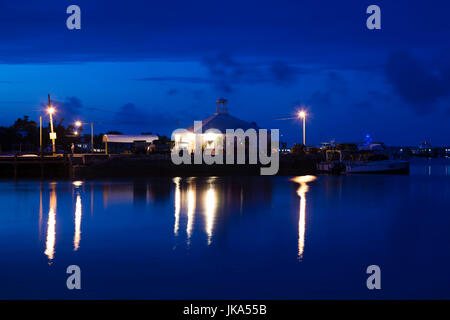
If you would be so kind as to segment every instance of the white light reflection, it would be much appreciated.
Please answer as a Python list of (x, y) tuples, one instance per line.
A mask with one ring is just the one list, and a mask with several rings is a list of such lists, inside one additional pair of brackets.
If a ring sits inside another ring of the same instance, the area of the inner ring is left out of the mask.
[(79, 194), (77, 194), (76, 206), (75, 215), (75, 224), (74, 243), (74, 251), (77, 251), (79, 247), (81, 231), (81, 225), (82, 209), (81, 198)]
[(188, 240), (188, 244), (192, 233), (192, 230), (194, 222), (194, 218), (196, 203), (196, 192), (195, 188), (191, 183), (188, 188), (187, 195), (187, 207), (188, 205), (187, 214), (187, 224), (186, 231)]
[(214, 189), (212, 183), (207, 191), (206, 191), (204, 199), (204, 206), (205, 208), (204, 213), (206, 216), (206, 222), (205, 226), (206, 228), (206, 232), (208, 236), (208, 246), (209, 244), (210, 246), (212, 237), (213, 231), (214, 222), (216, 213), (217, 203), (217, 197), (216, 190)]
[(175, 215), (174, 232), (174, 236), (178, 235), (179, 225), (180, 214), (181, 204), (181, 197), (180, 184), (181, 178), (177, 177), (172, 180), (175, 184), (175, 196), (174, 194), (175, 201), (175, 205), (174, 203), (175, 209)]
[(300, 176), (292, 179), (292, 181), (301, 184), (297, 191), (298, 196), (300, 197), (300, 201), (298, 233), (298, 259), (301, 260), (303, 256), (305, 241), (305, 234), (306, 212), (306, 198), (305, 196), (309, 189), (308, 183), (318, 179), (314, 176), (306, 175), (308, 176)]
[(74, 181), (73, 184), (75, 187), (79, 187), (83, 185), (83, 182), (81, 181)]
[(50, 200), (48, 218), (47, 236), (46, 241), (46, 249), (43, 253), (47, 256), (51, 263), (54, 257), (55, 249), (55, 235), (56, 217), (56, 213), (57, 201), (55, 187), (56, 183), (52, 183), (51, 186)]

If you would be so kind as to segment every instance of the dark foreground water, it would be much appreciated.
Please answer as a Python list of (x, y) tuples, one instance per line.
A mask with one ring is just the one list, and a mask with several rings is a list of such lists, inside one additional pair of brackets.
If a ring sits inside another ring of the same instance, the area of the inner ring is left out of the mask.
[[(402, 298), (450, 298), (450, 162), (427, 160), (414, 162), (409, 175), (319, 176), (287, 177), (161, 178), (124, 181), (68, 182), (0, 182), (0, 298), (152, 298), (165, 299), (206, 298), (269, 298), (274, 299), (295, 298), (374, 298), (379, 299)], [(369, 291), (366, 286), (366, 267), (373, 264), (381, 267), (381, 291)], [(77, 264), (81, 269), (82, 289), (69, 291), (66, 287), (66, 267)]]

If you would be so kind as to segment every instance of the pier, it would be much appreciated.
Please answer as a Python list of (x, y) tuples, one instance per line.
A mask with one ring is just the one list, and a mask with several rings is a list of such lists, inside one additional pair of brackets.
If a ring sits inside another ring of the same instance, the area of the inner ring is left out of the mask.
[(41, 155), (29, 154), (27, 155), (0, 155), (0, 178), (43, 178), (41, 179), (66, 178), (70, 179), (74, 177), (75, 169), (80, 166), (88, 165), (94, 161), (94, 159), (105, 160), (105, 155), (91, 155), (87, 154), (81, 155), (62, 154), (50, 155)]
[[(251, 176), (260, 174), (260, 165), (243, 164), (229, 165), (174, 165), (170, 158), (170, 154), (134, 155), (77, 154), (58, 154), (56, 155), (0, 155), (0, 178), (26, 179), (30, 178), (45, 179), (81, 179), (114, 178), (165, 176), (209, 176), (242, 175)], [(278, 175), (315, 174), (317, 160), (310, 157), (289, 155), (291, 156), (280, 156), (280, 166)]]

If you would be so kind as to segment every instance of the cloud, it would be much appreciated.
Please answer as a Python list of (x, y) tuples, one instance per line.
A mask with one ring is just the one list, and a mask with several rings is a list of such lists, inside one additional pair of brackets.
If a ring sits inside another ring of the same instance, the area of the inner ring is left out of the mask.
[(114, 117), (114, 121), (115, 121), (120, 125), (125, 125), (141, 124), (148, 120), (146, 119), (148, 118), (146, 114), (143, 110), (137, 108), (134, 103), (127, 103), (121, 107), (115, 114)]
[(216, 56), (205, 58), (202, 63), (208, 70), (211, 80), (214, 84), (217, 90), (226, 93), (234, 92), (234, 84), (245, 84), (272, 83), (278, 85), (289, 85), (297, 80), (297, 75), (304, 71), (290, 65), (282, 61), (278, 61), (267, 63), (245, 63), (239, 62), (227, 54), (223, 53)]
[(371, 101), (367, 100), (363, 100), (363, 101), (356, 102), (355, 105), (358, 109), (369, 109), (373, 108), (373, 105)]
[(175, 88), (171, 88), (173, 89), (168, 90), (167, 95), (172, 96), (177, 94), (179, 90)]
[(298, 68), (293, 67), (282, 61), (275, 61), (277, 62), (273, 62), (269, 69), (272, 75), (275, 82), (279, 84), (286, 84), (288, 85), (292, 83), (296, 80), (298, 73), (300, 72)]
[(171, 76), (170, 76), (163, 76), (159, 77), (147, 77), (136, 79), (137, 81), (156, 82), (173, 82), (192, 83), (210, 83), (212, 80), (208, 78), (194, 77)]
[(189, 77), (183, 76), (155, 76), (136, 79), (137, 81), (156, 82), (176, 82), (194, 84), (209, 84), (220, 93), (225, 94), (233, 92), (236, 84), (248, 84), (252, 85), (260, 83), (271, 83), (282, 86), (289, 85), (295, 82), (299, 73), (306, 73), (306, 71), (282, 61), (278, 61), (266, 63), (244, 63), (236, 60), (226, 53), (219, 54), (201, 59), (201, 65), (207, 70), (207, 76), (199, 77), (193, 76)]
[(332, 105), (332, 93), (329, 91), (326, 92), (322, 91), (315, 91), (307, 101), (308, 106), (309, 105), (320, 106), (328, 107)]
[[(138, 107), (133, 103), (126, 103), (115, 113), (109, 125), (109, 130), (117, 130), (126, 133), (132, 133), (137, 134), (141, 132), (151, 132), (155, 134), (170, 134), (175, 129), (186, 124), (186, 127), (191, 124), (193, 119), (199, 119), (197, 115), (193, 114), (189, 111), (186, 111), (182, 113), (177, 112), (177, 110), (167, 110), (167, 112), (161, 112), (162, 108), (156, 107), (152, 107), (142, 108)], [(199, 107), (193, 107), (189, 110), (196, 110)]]
[(253, 68), (249, 68), (233, 59), (227, 54), (223, 53), (216, 56), (208, 57), (203, 59), (202, 64), (207, 70), (215, 88), (222, 93), (230, 93), (234, 90), (232, 84), (240, 82), (252, 83), (257, 81), (258, 72)]
[[(295, 59), (302, 56), (320, 63), (330, 63), (337, 61), (351, 65), (367, 60), (369, 54), (376, 57), (381, 49), (393, 45), (426, 45), (441, 49), (443, 40), (448, 36), (448, 25), (446, 14), (449, 5), (443, 0), (435, 0), (432, 6), (426, 7), (418, 0), (385, 1), (384, 10), (398, 16), (391, 26), (391, 31), (374, 40), (354, 24), (363, 25), (364, 21), (360, 21), (362, 8), (358, 5), (342, 6), (336, 1), (327, 1), (326, 5), (319, 1), (290, 1), (264, 2), (255, 15), (255, 5), (251, 2), (232, 0), (225, 4), (215, 1), (159, 1), (129, 0), (126, 5), (113, 4), (105, 0), (90, 1), (80, 0), (76, 3), (82, 8), (82, 29), (69, 32), (65, 26), (66, 9), (70, 2), (58, 0), (18, 1), (27, 5), (19, 6), (13, 1), (0, 1), (0, 30), (8, 32), (0, 32), (0, 63), (57, 63), (99, 61), (144, 61), (161, 57), (196, 59), (219, 48), (225, 48), (236, 55), (251, 57), (290, 57)], [(419, 19), (423, 22), (406, 29), (402, 27), (409, 21)], [(401, 16), (404, 6), (408, 7), (408, 15)], [(337, 15), (340, 23), (331, 23)]]
[(433, 68), (420, 61), (407, 52), (397, 52), (389, 55), (385, 68), (385, 75), (388, 81), (392, 86), (396, 93), (415, 111), (422, 114), (431, 112), (436, 108), (436, 104), (440, 98), (447, 97), (450, 93), (450, 68), (444, 63), (438, 63)]

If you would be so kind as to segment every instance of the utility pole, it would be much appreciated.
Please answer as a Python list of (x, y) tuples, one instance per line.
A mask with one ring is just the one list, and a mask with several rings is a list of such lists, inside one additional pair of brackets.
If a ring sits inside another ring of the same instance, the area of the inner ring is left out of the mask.
[(48, 106), (49, 104), (48, 110), (50, 117), (50, 123), (51, 129), (50, 138), (52, 141), (52, 150), (54, 155), (56, 152), (55, 144), (56, 134), (54, 131), (53, 124), (53, 116), (52, 116), (55, 110), (54, 109), (51, 105), (50, 93), (49, 95), (48, 93)]
[(41, 115), (39, 119), (40, 121), (40, 153), (42, 156), (42, 117)]
[(305, 111), (301, 111), (298, 113), (298, 117), (303, 119), (303, 144), (306, 148), (306, 132), (305, 128), (306, 124), (305, 123), (306, 117), (306, 113)]
[(303, 144), (306, 148), (306, 137), (305, 122), (306, 116), (304, 116), (303, 119)]
[(91, 153), (95, 152), (94, 151), (94, 133), (93, 126), (93, 122), (91, 122)]

